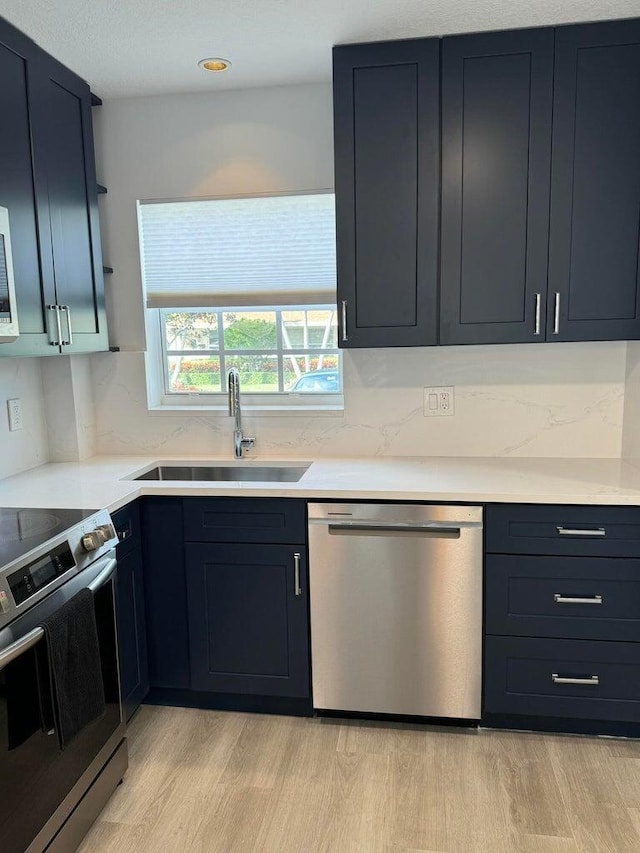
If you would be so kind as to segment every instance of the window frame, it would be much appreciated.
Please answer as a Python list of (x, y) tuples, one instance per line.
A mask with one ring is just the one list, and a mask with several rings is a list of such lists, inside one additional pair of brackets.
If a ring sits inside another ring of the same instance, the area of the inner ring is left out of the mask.
[[(298, 347), (286, 350), (282, 330), (282, 313), (289, 311), (332, 311), (337, 315), (337, 304), (321, 304), (224, 307), (218, 308), (202, 307), (146, 308), (147, 312), (157, 314), (157, 344), (154, 355), (161, 376), (160, 403), (162, 408), (203, 407), (227, 411), (227, 392), (224, 387), (228, 369), (226, 365), (226, 358), (247, 355), (261, 355), (272, 356), (277, 359), (279, 391), (254, 393), (243, 388), (243, 409), (250, 411), (269, 411), (298, 409), (309, 411), (341, 411), (344, 407), (343, 384), (343, 364), (342, 351), (336, 346), (326, 350), (316, 347)], [(320, 392), (294, 392), (284, 390), (284, 363), (286, 358), (294, 355), (298, 357), (328, 355), (335, 357), (338, 363), (339, 391), (330, 393)], [(223, 315), (229, 313), (256, 313), (274, 312), (276, 321), (276, 346), (272, 350), (260, 349), (231, 349), (225, 346)], [(171, 350), (167, 348), (166, 325), (166, 315), (172, 313), (208, 313), (217, 315), (218, 333), (218, 347), (214, 349), (195, 349)], [(169, 358), (173, 356), (195, 357), (209, 355), (220, 359), (221, 390), (217, 392), (169, 391)]]

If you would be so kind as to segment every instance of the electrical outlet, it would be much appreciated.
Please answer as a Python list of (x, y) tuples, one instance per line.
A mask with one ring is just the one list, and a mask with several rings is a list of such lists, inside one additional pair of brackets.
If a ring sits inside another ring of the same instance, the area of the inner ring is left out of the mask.
[(21, 399), (12, 399), (7, 401), (9, 428), (10, 431), (17, 431), (23, 429), (23, 415)]
[(454, 387), (450, 386), (440, 386), (436, 387), (424, 387), (424, 408), (423, 412), (425, 417), (429, 417), (450, 416), (454, 415), (455, 409)]

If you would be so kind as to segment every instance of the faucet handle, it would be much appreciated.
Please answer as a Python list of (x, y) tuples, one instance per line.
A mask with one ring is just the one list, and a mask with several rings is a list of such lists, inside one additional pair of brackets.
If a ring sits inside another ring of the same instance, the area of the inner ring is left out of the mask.
[(255, 438), (242, 438), (240, 443), (243, 451), (252, 449), (255, 445)]

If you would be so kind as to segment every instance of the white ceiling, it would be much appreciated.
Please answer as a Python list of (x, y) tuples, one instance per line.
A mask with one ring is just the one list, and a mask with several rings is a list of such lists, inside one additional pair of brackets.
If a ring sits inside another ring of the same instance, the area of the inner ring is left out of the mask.
[[(276, 85), (330, 80), (331, 48), (333, 44), (626, 17), (640, 14), (639, 0), (0, 0), (0, 13), (56, 57), (89, 81), (94, 91), (105, 98)], [(199, 70), (197, 60), (211, 55), (226, 57), (234, 63), (231, 71), (219, 76)]]

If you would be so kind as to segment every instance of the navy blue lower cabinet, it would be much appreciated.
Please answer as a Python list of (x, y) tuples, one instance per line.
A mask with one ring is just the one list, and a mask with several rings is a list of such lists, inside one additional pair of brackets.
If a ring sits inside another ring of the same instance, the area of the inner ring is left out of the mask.
[(485, 516), (486, 532), (486, 550), (491, 553), (577, 556), (586, 557), (640, 557), (640, 507), (619, 507), (552, 505), (488, 505)]
[(118, 556), (117, 583), (117, 621), (122, 703), (126, 720), (130, 719), (149, 691), (149, 681), (147, 651), (142, 552), (139, 547), (122, 557)]
[(267, 697), (310, 697), (308, 598), (306, 551), (304, 547), (292, 545), (192, 544), (185, 545), (189, 628), (191, 690), (229, 694), (250, 694)]
[(485, 710), (486, 714), (640, 723), (640, 644), (632, 643), (488, 636), (485, 640)]
[(118, 563), (116, 590), (116, 608), (118, 639), (121, 693), (125, 719), (129, 720), (149, 691), (148, 658), (147, 649), (142, 546), (139, 502), (135, 501), (112, 514), (112, 519), (119, 541), (116, 552)]
[(141, 518), (145, 581), (145, 595), (150, 683), (153, 689), (190, 689), (188, 625), (184, 558), (183, 519), (183, 502), (181, 498), (158, 497), (142, 499)]
[(566, 557), (488, 554), (486, 560), (486, 582), (485, 630), (488, 634), (539, 637), (640, 642), (640, 559)]

